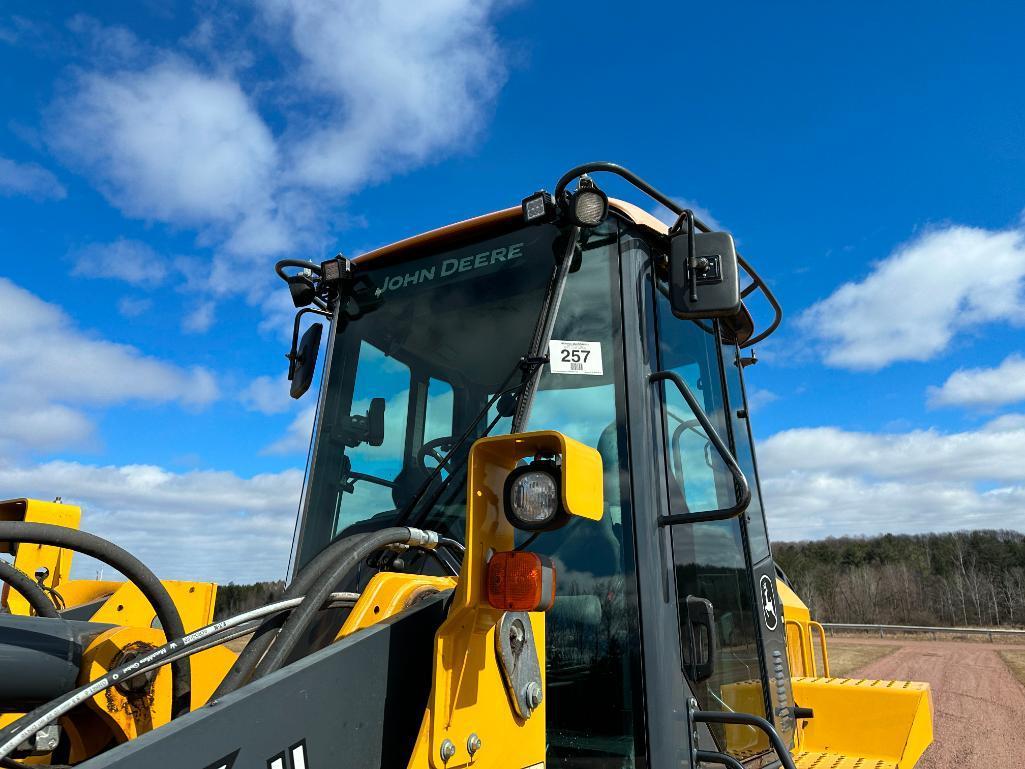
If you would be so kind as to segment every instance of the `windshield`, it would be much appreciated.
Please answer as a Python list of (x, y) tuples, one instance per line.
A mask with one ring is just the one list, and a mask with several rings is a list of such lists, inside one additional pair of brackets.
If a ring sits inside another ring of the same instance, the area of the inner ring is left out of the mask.
[[(294, 566), (300, 567), (342, 532), (386, 526), (409, 504), (456, 438), (464, 432), (495, 392), (519, 381), (518, 360), (527, 353), (553, 266), (560, 231), (552, 225), (522, 227), (517, 224), (457, 249), (425, 251), (400, 262), (360, 265), (361, 299), (343, 304), (330, 341), (327, 367)], [(462, 539), (465, 485), (453, 481), (430, 524)], [(511, 420), (503, 418), (494, 431), (507, 431)], [(459, 508), (445, 516), (446, 503)], [(484, 418), (477, 427), (478, 434), (490, 421)]]

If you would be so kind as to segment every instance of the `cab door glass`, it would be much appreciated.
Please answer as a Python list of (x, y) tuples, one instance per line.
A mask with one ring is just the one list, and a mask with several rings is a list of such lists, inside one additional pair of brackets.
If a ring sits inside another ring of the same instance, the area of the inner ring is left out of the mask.
[(728, 394), (731, 431), (734, 439), (735, 457), (751, 488), (751, 501), (746, 513), (747, 531), (752, 563), (757, 564), (770, 554), (768, 539), (757, 474), (752, 436), (742, 380), (742, 367), (739, 348), (735, 344), (723, 343), (722, 351)]
[[(695, 631), (687, 610), (689, 598), (703, 599), (713, 605), (715, 665), (709, 677), (690, 682), (702, 709), (766, 716), (760, 641), (743, 526), (739, 517), (720, 521), (680, 523), (670, 527), (680, 629), (681, 652), (685, 661), (701, 658), (701, 648), (690, 648)], [(692, 423), (694, 416), (675, 387), (666, 383), (663, 415), (669, 513), (689, 514), (731, 507), (737, 499), (733, 479), (698, 425)], [(663, 291), (656, 291), (659, 365), (662, 370), (674, 371), (685, 380), (725, 444), (732, 445), (717, 323), (682, 321), (674, 317)], [(760, 732), (750, 727), (710, 725), (720, 749), (744, 758), (763, 752), (767, 746)]]

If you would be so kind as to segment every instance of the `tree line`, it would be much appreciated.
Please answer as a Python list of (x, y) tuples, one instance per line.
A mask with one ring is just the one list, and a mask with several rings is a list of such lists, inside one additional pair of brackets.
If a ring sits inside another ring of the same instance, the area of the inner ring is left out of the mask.
[(872, 537), (841, 537), (815, 541), (773, 543), (773, 555), (816, 620), (828, 622), (954, 626), (1025, 627), (1025, 534), (1012, 531), (981, 530), (911, 535), (884, 535)]
[(232, 583), (218, 585), (215, 603), (214, 616), (215, 621), (246, 611), (272, 603), (280, 599), (285, 587), (285, 582), (279, 580), (243, 585), (239, 585)]

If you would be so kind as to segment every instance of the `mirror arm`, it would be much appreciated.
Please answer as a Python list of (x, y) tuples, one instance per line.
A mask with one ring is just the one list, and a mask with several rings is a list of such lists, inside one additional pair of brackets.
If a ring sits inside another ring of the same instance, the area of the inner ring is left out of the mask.
[(672, 514), (658, 517), (658, 525), (665, 525), (722, 520), (737, 517), (746, 511), (751, 501), (751, 493), (749, 483), (733, 455), (720, 437), (709, 419), (686, 383), (679, 375), (671, 371), (658, 371), (650, 374), (648, 378), (651, 383), (666, 381), (671, 381), (682, 395), (710, 441), (733, 477), (737, 490), (737, 502), (731, 507), (707, 512)]

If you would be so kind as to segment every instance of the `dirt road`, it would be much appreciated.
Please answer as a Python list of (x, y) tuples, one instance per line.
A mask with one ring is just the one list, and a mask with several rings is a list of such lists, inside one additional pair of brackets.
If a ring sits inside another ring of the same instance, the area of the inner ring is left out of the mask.
[(1022, 645), (1006, 646), (998, 644), (939, 641), (895, 641), (891, 639), (876, 641), (859, 639), (859, 643), (900, 644), (899, 650), (858, 670), (857, 677), (922, 681), (930, 683), (933, 695), (935, 739), (916, 769), (1015, 769), (1025, 766), (1025, 688), (1014, 677), (998, 654), (1001, 649), (1022, 649)]

